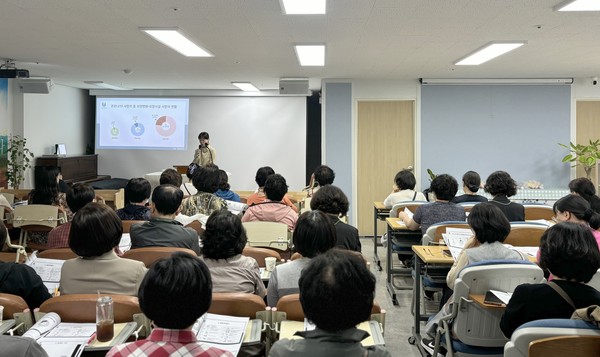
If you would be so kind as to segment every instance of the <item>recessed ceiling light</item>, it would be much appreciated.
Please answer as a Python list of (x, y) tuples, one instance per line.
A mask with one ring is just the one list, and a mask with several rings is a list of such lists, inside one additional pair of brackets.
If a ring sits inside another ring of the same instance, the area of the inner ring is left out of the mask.
[(307, 14), (326, 14), (326, 0), (280, 0), (283, 12), (288, 15)]
[(180, 53), (185, 56), (192, 57), (213, 57), (214, 55), (208, 51), (200, 47), (184, 36), (179, 28), (140, 28), (141, 31), (145, 32), (158, 41)]
[(554, 11), (600, 11), (600, 1), (596, 0), (570, 0), (562, 3), (554, 7)]
[(456, 62), (455, 65), (478, 65), (488, 61), (492, 59), (515, 49), (527, 43), (523, 41), (515, 42), (493, 42), (488, 44), (462, 59)]
[(301, 66), (324, 66), (325, 58), (325, 45), (296, 45), (294, 46), (298, 59)]
[(231, 82), (231, 84), (237, 87), (243, 91), (255, 91), (253, 92), (261, 91), (258, 88), (251, 83), (249, 82)]
[(130, 89), (118, 86), (103, 82), (104, 81), (84, 81), (84, 83), (97, 86), (98, 87), (106, 89), (119, 90), (130, 90)]

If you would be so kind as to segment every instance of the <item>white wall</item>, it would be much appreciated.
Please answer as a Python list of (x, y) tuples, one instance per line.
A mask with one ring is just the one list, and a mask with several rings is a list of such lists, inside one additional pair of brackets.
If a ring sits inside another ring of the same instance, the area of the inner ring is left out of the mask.
[[(27, 140), (27, 145), (36, 157), (54, 153), (54, 144), (59, 143), (66, 143), (68, 155), (79, 155), (85, 153), (86, 145), (94, 143), (89, 139), (92, 128), (90, 115), (90, 101), (87, 91), (60, 85), (56, 85), (49, 94), (21, 94), (15, 91), (13, 97), (13, 104), (15, 105), (13, 121), (13, 129), (17, 130), (19, 126), (23, 126), (23, 135)], [(32, 176), (33, 170), (30, 171), (23, 187), (32, 188)], [(18, 102), (22, 101), (22, 105)]]
[(194, 152), (198, 144), (197, 135), (204, 130), (210, 134), (210, 142), (217, 150), (216, 164), (221, 168), (231, 173), (230, 184), (233, 190), (254, 190), (256, 186), (254, 179), (256, 171), (260, 166), (270, 166), (285, 177), (290, 190), (296, 191), (304, 187), (306, 152), (306, 97), (190, 97), (188, 136), (188, 149), (183, 151), (135, 150), (97, 150), (99, 157), (99, 173), (121, 178), (142, 177), (147, 173), (162, 171), (175, 165), (187, 165), (193, 160)]

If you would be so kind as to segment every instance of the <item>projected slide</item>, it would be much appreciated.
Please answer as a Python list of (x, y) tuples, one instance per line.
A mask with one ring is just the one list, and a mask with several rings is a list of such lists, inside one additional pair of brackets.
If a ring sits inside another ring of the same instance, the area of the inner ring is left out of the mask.
[(189, 99), (185, 98), (96, 98), (96, 148), (101, 149), (136, 149), (185, 150), (187, 146), (187, 138)]

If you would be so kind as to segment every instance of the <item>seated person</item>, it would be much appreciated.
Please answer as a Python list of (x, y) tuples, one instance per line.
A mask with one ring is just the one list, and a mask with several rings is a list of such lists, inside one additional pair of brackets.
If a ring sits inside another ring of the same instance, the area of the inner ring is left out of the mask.
[[(470, 264), (488, 260), (528, 260), (527, 256), (515, 250), (506, 247), (502, 244), (510, 232), (511, 228), (510, 223), (498, 208), (489, 203), (481, 203), (474, 206), (467, 219), (468, 223), (474, 234), (467, 242), (449, 272), (446, 279), (447, 286), (451, 289), (454, 289), (455, 282), (461, 270)], [(452, 312), (452, 307), (453, 299), (450, 295), (452, 291), (446, 291), (445, 295), (450, 296), (447, 303), (443, 305), (438, 313), (428, 321), (424, 331), (431, 335), (435, 335), (435, 330), (438, 323), (443, 316), (448, 315)], [(433, 355), (434, 347), (434, 340), (427, 338), (423, 338), (421, 344), (424, 349)]]
[(465, 194), (455, 197), (450, 201), (454, 203), (473, 202), (486, 202), (489, 200), (485, 197), (477, 194), (481, 184), (481, 180), (480, 176), (477, 172), (473, 171), (467, 171), (463, 176), (462, 180), (463, 182), (463, 190)]
[(489, 202), (497, 206), (505, 215), (509, 221), (525, 221), (525, 211), (524, 206), (518, 203), (509, 201), (508, 197), (516, 195), (517, 191), (517, 187), (516, 183), (507, 172), (501, 171), (496, 171), (489, 175), (484, 186), (485, 191), (492, 195), (494, 197)]
[(160, 260), (153, 265), (144, 279), (139, 290), (139, 304), (142, 311), (153, 323), (154, 327), (149, 336), (145, 339), (115, 346), (108, 352), (107, 357), (144, 356), (151, 357), (174, 356), (233, 357), (230, 352), (207, 346), (197, 341), (196, 335), (192, 331), (192, 327), (198, 318), (205, 314), (211, 305), (212, 295), (212, 286), (210, 274), (205, 264), (197, 258), (182, 252), (178, 252), (167, 258)]
[(288, 186), (284, 177), (278, 174), (273, 174), (267, 178), (264, 189), (267, 198), (264, 202), (252, 205), (247, 209), (242, 218), (242, 222), (257, 221), (267, 221), (284, 223), (288, 225), (289, 230), (293, 230), (297, 220), (298, 216), (296, 212), (288, 206), (281, 202), (287, 191)]
[(333, 184), (335, 178), (335, 174), (333, 170), (329, 167), (325, 165), (321, 165), (316, 168), (311, 176), (311, 180), (310, 180), (308, 192), (307, 196), (310, 197), (320, 189), (320, 187)]
[(181, 208), (181, 204), (183, 197), (183, 192), (176, 186), (165, 184), (155, 188), (152, 194), (152, 201), (151, 206), (152, 218), (147, 222), (132, 225), (130, 229), (131, 245), (131, 249), (147, 247), (177, 247), (190, 249), (200, 254), (199, 238), (197, 232), (192, 228), (185, 227), (175, 219)]
[(266, 289), (262, 280), (258, 263), (254, 258), (241, 255), (247, 242), (247, 237), (239, 216), (233, 214), (228, 211), (216, 211), (208, 219), (205, 230), (202, 236), (202, 251), (201, 258), (209, 268), (213, 283), (213, 292), (235, 292), (254, 293), (262, 298), (266, 297)]
[(383, 346), (363, 347), (360, 342), (370, 334), (355, 327), (360, 323), (370, 319), (375, 293), (376, 279), (361, 258), (349, 252), (343, 250), (331, 249), (312, 260), (303, 271), (299, 280), (300, 300), (306, 318), (317, 326), (315, 330), (298, 332), (294, 335), (302, 336), (304, 339), (282, 339), (274, 343), (269, 353), (269, 357), (306, 356), (392, 356)]
[(459, 256), (454, 263), (447, 276), (446, 281), (449, 288), (454, 290), (454, 283), (460, 271), (466, 266), (480, 261), (491, 260), (528, 260), (527, 256), (522, 253), (504, 246), (503, 243), (510, 232), (511, 228), (510, 223), (497, 207), (489, 203), (481, 203), (473, 207), (467, 219), (469, 225), (474, 234), (466, 243)]
[(170, 168), (165, 170), (161, 173), (159, 180), (159, 184), (162, 185), (168, 184), (179, 188), (182, 184), (182, 176), (174, 169)]
[(336, 231), (337, 239), (336, 246), (342, 248), (361, 252), (361, 245), (357, 228), (340, 221), (340, 217), (346, 216), (349, 206), (348, 199), (341, 189), (332, 185), (326, 185), (316, 192), (311, 199), (310, 204), (312, 210), (318, 210), (326, 213), (334, 225)]
[(184, 183), (180, 186), (180, 189), (184, 192), (184, 196), (189, 196), (194, 195), (197, 193), (197, 189), (194, 187), (192, 182), (193, 176), (198, 170), (200, 166), (194, 163), (191, 163), (188, 167), (186, 171), (186, 176), (188, 179), (188, 181)]
[(572, 194), (578, 195), (582, 197), (587, 201), (588, 201), (591, 207), (595, 212), (600, 213), (600, 198), (596, 194), (596, 189), (593, 182), (587, 178), (581, 177), (570, 181), (568, 186)]
[(118, 209), (116, 212), (118, 216), (121, 220), (150, 220), (151, 216), (151, 212), (147, 205), (152, 191), (150, 183), (145, 178), (132, 178), (127, 183), (124, 190), (125, 192), (124, 199), (126, 203), (124, 208)]
[(600, 214), (596, 213), (591, 207), (588, 201), (586, 201), (583, 197), (576, 195), (568, 195), (555, 202), (553, 208), (555, 215), (555, 220), (558, 222), (570, 221), (571, 222), (579, 223), (589, 228), (600, 248), (600, 231), (597, 230), (600, 228)]
[(431, 225), (446, 221), (465, 221), (466, 217), (463, 207), (457, 205), (449, 201), (455, 196), (458, 189), (458, 183), (452, 176), (445, 174), (441, 174), (432, 180), (430, 188), (431, 192), (435, 195), (435, 202), (419, 206), (414, 213), (414, 215), (411, 219), (406, 212), (401, 211), (397, 214), (404, 222), (409, 230), (418, 230), (420, 226), (423, 235)]
[(298, 293), (298, 281), (301, 272), (308, 263), (310, 259), (334, 247), (336, 243), (336, 234), (335, 229), (331, 221), (326, 214), (320, 211), (309, 211), (301, 215), (298, 221), (292, 237), (293, 246), (295, 251), (302, 255), (302, 258), (298, 259), (276, 266), (270, 276), (267, 291), (267, 304), (272, 307), (276, 307), (279, 298), (286, 295)]
[(414, 191), (416, 184), (416, 180), (413, 174), (410, 170), (403, 169), (396, 174), (394, 179), (393, 192), (383, 201), (386, 208), (391, 208), (397, 203), (405, 201), (427, 201), (423, 193)]
[(197, 193), (184, 199), (182, 205), (182, 209), (181, 213), (188, 216), (192, 216), (198, 214), (209, 216), (215, 211), (227, 209), (226, 201), (214, 195), (214, 192), (218, 190), (220, 179), (219, 170), (217, 166), (213, 165), (199, 167), (192, 177), (194, 187), (197, 189)]
[(222, 199), (237, 202), (241, 202), (240, 198), (238, 194), (230, 190), (230, 186), (228, 182), (228, 177), (227, 173), (223, 170), (219, 170), (220, 179), (219, 188), (214, 194)]
[[(24, 299), (31, 311), (40, 306), (43, 302), (51, 297), (46, 286), (44, 285), (42, 280), (35, 270), (29, 266), (24, 264), (19, 264), (12, 262), (4, 262), (0, 261), (0, 293), (4, 293), (18, 295)], [(7, 229), (2, 220), (0, 220), (0, 241), (5, 242), (8, 234)]]
[(0, 335), (0, 345), (2, 346), (2, 350), (0, 353), (1, 357), (7, 356), (14, 357), (48, 357), (48, 355), (44, 349), (34, 340), (30, 338), (26, 337), (16, 336)]
[[(536, 320), (557, 318), (568, 319), (576, 309), (583, 308), (593, 305), (600, 305), (600, 292), (594, 288), (585, 284), (590, 281), (600, 267), (600, 251), (592, 233), (588, 227), (574, 222), (561, 222), (551, 227), (542, 235), (540, 243), (540, 265), (542, 269), (550, 271), (554, 278), (551, 282), (536, 284), (524, 284), (517, 286), (505, 310), (500, 323), (500, 327), (506, 337), (510, 338), (515, 330), (524, 323)], [(569, 301), (558, 292), (563, 292), (571, 300)]]
[[(59, 191), (59, 182), (61, 177), (59, 168), (54, 166), (44, 166), (37, 168), (34, 172), (34, 189), (29, 193), (28, 200), (28, 204), (36, 204), (58, 206), (60, 211), (64, 211), (67, 217), (67, 221), (71, 221), (73, 214), (67, 206), (65, 193)], [(48, 240), (48, 231), (36, 232), (29, 232), (28, 242), (36, 244), (46, 245)]]
[[(95, 191), (90, 185), (83, 183), (76, 183), (66, 192), (66, 200), (70, 210), (74, 215), (77, 211), (88, 203), (93, 202), (96, 198)], [(71, 224), (71, 222), (66, 222), (54, 228), (49, 232), (48, 239), (48, 249), (61, 248), (68, 248), (69, 246), (68, 240)], [(103, 202), (102, 197), (98, 197)]]
[(73, 220), (69, 237), (69, 248), (80, 257), (65, 261), (61, 270), (60, 289), (62, 294), (94, 294), (98, 292), (108, 294), (136, 295), (140, 284), (147, 270), (142, 262), (118, 257), (114, 250), (118, 245), (122, 235), (122, 222), (113, 210), (106, 205), (92, 202), (80, 209)]
[[(264, 186), (268, 177), (269, 176), (275, 174), (275, 171), (270, 167), (266, 166), (258, 169), (255, 178), (255, 182), (257, 183), (258, 187), (257, 191), (248, 197), (246, 203), (249, 206), (260, 203), (264, 202), (266, 200), (266, 196), (264, 192)], [(283, 203), (291, 208), (298, 213), (298, 209), (286, 194), (282, 201)]]

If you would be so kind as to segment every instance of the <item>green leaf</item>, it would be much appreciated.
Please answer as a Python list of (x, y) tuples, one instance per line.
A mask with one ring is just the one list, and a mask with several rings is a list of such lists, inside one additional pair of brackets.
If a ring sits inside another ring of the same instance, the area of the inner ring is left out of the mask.
[(566, 155), (565, 158), (564, 156), (562, 160), (563, 164), (565, 162), (572, 161), (572, 156), (573, 155), (570, 154)]

